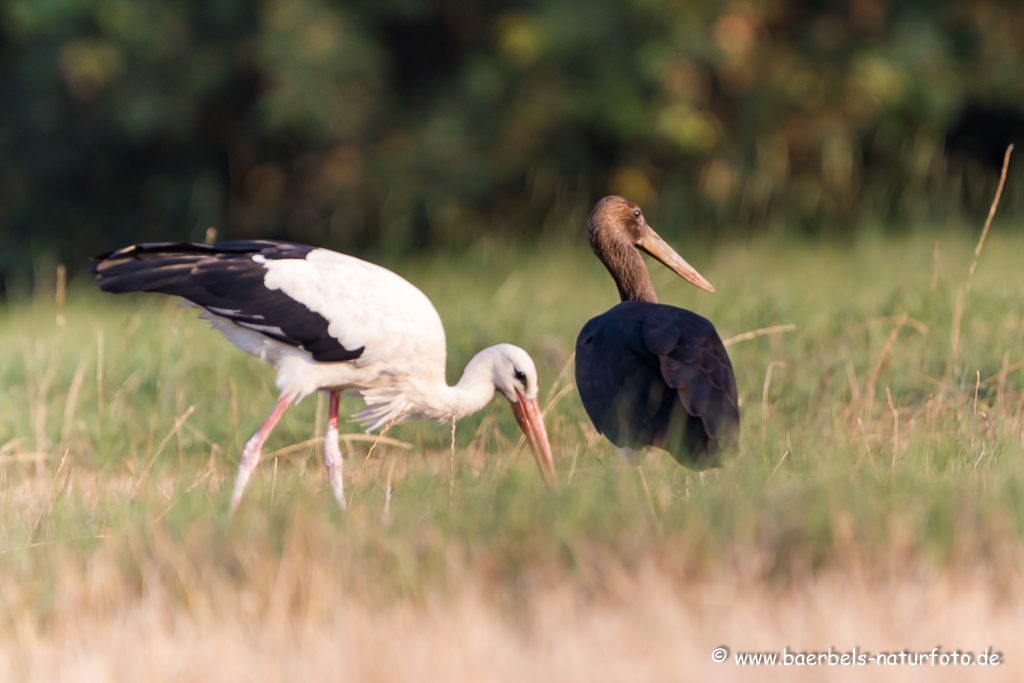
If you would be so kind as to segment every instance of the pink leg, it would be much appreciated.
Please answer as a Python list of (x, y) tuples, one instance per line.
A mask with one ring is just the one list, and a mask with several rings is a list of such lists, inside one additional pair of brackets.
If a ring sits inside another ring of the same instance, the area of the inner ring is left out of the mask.
[(327, 426), (323, 448), (323, 459), (335, 499), (343, 511), (347, 509), (347, 505), (343, 485), (343, 461), (338, 442), (338, 416), (340, 392), (336, 391), (329, 391), (329, 412)]
[(259, 429), (246, 444), (243, 450), (231, 502), (231, 514), (237, 510), (241, 497), (252, 472), (258, 463), (261, 455), (262, 446), (294, 398), (285, 394), (280, 397), (270, 415)]

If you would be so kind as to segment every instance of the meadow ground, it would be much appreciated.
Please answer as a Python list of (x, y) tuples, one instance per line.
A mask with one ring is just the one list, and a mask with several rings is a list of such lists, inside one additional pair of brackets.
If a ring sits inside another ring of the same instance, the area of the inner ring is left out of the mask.
[[(741, 451), (725, 468), (701, 475), (681, 468), (661, 453), (644, 456), (647, 496), (638, 476), (590, 426), (572, 384), (571, 350), (582, 323), (615, 303), (615, 286), (583, 242), (519, 247), (483, 242), (464, 254), (390, 264), (433, 298), (448, 331), (450, 381), (474, 352), (496, 341), (517, 342), (537, 358), (561, 489), (546, 491), (502, 398), (459, 424), (453, 462), (445, 425), (414, 423), (395, 426), (367, 459), (371, 444), (346, 425), (348, 514), (337, 510), (318, 459), (325, 404), (315, 396), (289, 412), (275, 433), (233, 523), (227, 519), (227, 497), (241, 447), (276, 398), (271, 369), (232, 348), (190, 311), (160, 296), (108, 297), (93, 291), (86, 276), (73, 282), (63, 307), (42, 295), (0, 314), (0, 681), (518, 680), (885, 680), (1019, 680), (1024, 674), (1024, 442), (1024, 350), (1021, 340), (1024, 238), (997, 221), (965, 293), (976, 238), (969, 229), (822, 246), (767, 239), (702, 248), (670, 239), (719, 290), (708, 296), (655, 265), (651, 271), (663, 302), (690, 308), (713, 320), (724, 339), (777, 324), (796, 328), (730, 344), (744, 416)], [(932, 652), (939, 645), (949, 665), (743, 667), (733, 657), (743, 652)], [(1000, 651), (999, 666), (953, 666), (947, 653)], [(726, 663), (711, 661), (714, 647), (730, 648)]]

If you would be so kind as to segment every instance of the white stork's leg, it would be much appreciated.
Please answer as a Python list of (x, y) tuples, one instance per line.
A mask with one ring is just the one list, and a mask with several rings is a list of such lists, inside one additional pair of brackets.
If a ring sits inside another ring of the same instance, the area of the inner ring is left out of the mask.
[(283, 394), (278, 400), (273, 410), (260, 428), (250, 439), (244, 447), (235, 484), (231, 502), (231, 514), (236, 511), (245, 488), (252, 472), (258, 463), (261, 455), (262, 446), (294, 398), (287, 394)]
[(343, 477), (343, 461), (338, 442), (338, 418), (340, 391), (329, 391), (329, 412), (325, 437), (323, 447), (323, 459), (334, 496), (343, 512), (348, 508), (344, 492)]

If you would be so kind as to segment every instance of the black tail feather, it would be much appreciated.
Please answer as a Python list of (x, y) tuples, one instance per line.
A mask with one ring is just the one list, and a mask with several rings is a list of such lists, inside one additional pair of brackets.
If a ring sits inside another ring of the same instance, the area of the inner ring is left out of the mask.
[(303, 246), (266, 240), (248, 240), (207, 244), (173, 242), (137, 244), (94, 257), (95, 265), (89, 270), (97, 276), (97, 284), (102, 291), (119, 294), (133, 292), (156, 292), (185, 297), (201, 305), (206, 305), (190, 296), (195, 290), (196, 267), (211, 260), (226, 261), (220, 265), (225, 269), (231, 269), (230, 261), (246, 255), (264, 254), (266, 258), (303, 258), (312, 248)]

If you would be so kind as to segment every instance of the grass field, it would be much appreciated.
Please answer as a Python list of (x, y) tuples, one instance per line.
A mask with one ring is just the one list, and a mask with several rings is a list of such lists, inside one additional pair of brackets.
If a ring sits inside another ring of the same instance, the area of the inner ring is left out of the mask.
[[(548, 680), (828, 679), (1019, 680), (1024, 674), (1020, 635), (1024, 628), (1024, 347), (1021, 342), (1024, 237), (997, 221), (965, 294), (976, 237), (971, 230), (816, 246), (769, 239), (704, 248), (670, 240), (719, 290), (704, 295), (659, 266), (651, 269), (661, 300), (710, 317), (725, 339), (767, 326), (794, 325), (796, 329), (735, 342), (730, 347), (742, 401), (742, 450), (725, 468), (699, 476), (656, 451), (644, 456), (648, 498), (636, 473), (592, 430), (572, 385), (571, 350), (582, 323), (615, 303), (615, 286), (583, 242), (514, 248), (485, 241), (467, 253), (388, 265), (422, 288), (435, 303), (448, 330), (450, 382), (476, 350), (501, 340), (519, 344), (535, 355), (561, 487), (546, 491), (503, 399), (458, 424), (454, 462), (450, 461), (448, 426), (410, 422), (387, 433), (402, 444), (378, 444), (352, 437), (345, 442), (349, 513), (337, 511), (318, 456), (326, 404), (314, 396), (289, 412), (272, 438), (234, 521), (225, 514), (239, 451), (276, 399), (271, 368), (235, 350), (189, 311), (160, 296), (106, 297), (93, 290), (87, 278), (72, 283), (65, 306), (43, 296), (0, 312), (0, 674), (3, 681)], [(733, 651), (933, 651), (1002, 651), (999, 667), (803, 667), (750, 669), (710, 659), (720, 644)]]

